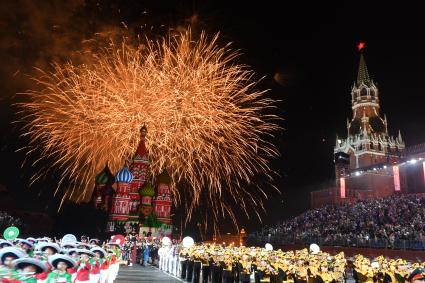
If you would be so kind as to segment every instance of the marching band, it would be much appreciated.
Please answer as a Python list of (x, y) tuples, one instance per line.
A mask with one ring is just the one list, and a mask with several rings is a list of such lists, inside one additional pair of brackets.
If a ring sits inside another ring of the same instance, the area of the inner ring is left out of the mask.
[(159, 268), (190, 282), (232, 283), (237, 282), (246, 283), (250, 282), (291, 283), (334, 283), (345, 282), (349, 279), (357, 283), (425, 283), (425, 263), (412, 263), (402, 259), (391, 259), (380, 256), (371, 260), (361, 255), (357, 255), (348, 259), (343, 252), (334, 255), (321, 251), (317, 245), (317, 249), (306, 249), (291, 251), (274, 250), (256, 247), (232, 246), (225, 246), (214, 244), (200, 244), (187, 247), (170, 246), (159, 250), (160, 258)]

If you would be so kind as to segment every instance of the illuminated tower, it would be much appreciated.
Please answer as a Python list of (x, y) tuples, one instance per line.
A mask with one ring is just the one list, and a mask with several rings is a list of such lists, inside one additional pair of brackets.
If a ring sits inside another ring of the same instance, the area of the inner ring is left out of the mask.
[(396, 137), (390, 135), (388, 131), (388, 124), (386, 116), (381, 113), (380, 104), (380, 93), (376, 83), (369, 74), (363, 52), (364, 43), (360, 43), (358, 47), (360, 54), (357, 76), (351, 90), (352, 118), (347, 121), (347, 137), (343, 139), (336, 137), (336, 144), (334, 148), (334, 156), (336, 184), (327, 189), (311, 192), (311, 205), (315, 208), (326, 204), (347, 203), (352, 203), (359, 200), (384, 198), (396, 193), (400, 193), (406, 189), (404, 179), (400, 177), (407, 166), (400, 167), (405, 157), (405, 144), (399, 131)]
[[(386, 117), (380, 113), (380, 94), (377, 86), (370, 76), (367, 68), (363, 51), (364, 47), (364, 43), (360, 43), (358, 47), (360, 52), (360, 58), (357, 79), (353, 85), (351, 92), (351, 96), (353, 117), (347, 123), (347, 139), (337, 139), (336, 145), (334, 149), (336, 168), (336, 177), (337, 183), (342, 175), (348, 170), (352, 171), (358, 168), (368, 167), (377, 164), (397, 162), (404, 154), (405, 146), (399, 130), (398, 137), (390, 136), (388, 132), (388, 125)], [(346, 157), (348, 158), (347, 162), (339, 159)]]
[(149, 163), (148, 154), (145, 143), (146, 141), (147, 127), (143, 126), (140, 131), (140, 139), (138, 147), (133, 158), (133, 160), (130, 166), (130, 170), (133, 176), (133, 180), (131, 183), (130, 200), (130, 206), (129, 221), (134, 222), (139, 222), (139, 217), (140, 197), (139, 192), (141, 188), (145, 182), (147, 173), (149, 169)]
[(157, 217), (160, 222), (167, 224), (171, 224), (171, 206), (172, 204), (170, 194), (170, 186), (171, 180), (167, 172), (165, 171), (159, 175), (157, 179), (158, 179), (158, 192), (157, 196), (154, 201), (154, 210)]

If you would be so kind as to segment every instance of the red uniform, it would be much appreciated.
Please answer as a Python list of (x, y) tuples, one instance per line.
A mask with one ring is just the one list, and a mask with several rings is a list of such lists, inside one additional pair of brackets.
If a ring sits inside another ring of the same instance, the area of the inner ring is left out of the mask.
[(72, 275), (73, 274), (77, 272), (77, 267), (72, 267), (74, 268), (69, 268), (68, 267), (67, 272)]
[(91, 265), (90, 275), (91, 274), (100, 274), (100, 264), (98, 260), (96, 259), (92, 259), (90, 263)]
[(82, 263), (84, 262), (78, 262), (78, 267), (76, 276), (75, 280), (78, 281), (89, 281), (89, 275), (91, 270), (91, 266), (88, 262)]
[(110, 260), (110, 264), (115, 264), (117, 262), (117, 258), (116, 255), (112, 255)]
[(53, 268), (47, 261), (42, 261), (46, 264), (47, 268), (47, 271), (39, 273), (35, 275), (36, 279), (42, 281), (46, 280), (48, 275), (52, 270)]
[(108, 270), (109, 268), (109, 262), (105, 257), (104, 260), (100, 267), (101, 270)]

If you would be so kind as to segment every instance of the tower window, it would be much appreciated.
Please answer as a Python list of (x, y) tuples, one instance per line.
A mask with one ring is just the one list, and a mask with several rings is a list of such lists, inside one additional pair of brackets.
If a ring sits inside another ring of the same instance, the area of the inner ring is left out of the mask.
[(366, 88), (362, 88), (360, 94), (362, 96), (366, 96), (367, 95), (367, 91)]

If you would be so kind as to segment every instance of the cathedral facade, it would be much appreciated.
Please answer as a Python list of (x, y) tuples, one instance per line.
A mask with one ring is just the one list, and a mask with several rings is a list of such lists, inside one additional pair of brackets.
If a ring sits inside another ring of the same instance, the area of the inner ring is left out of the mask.
[(132, 159), (120, 170), (114, 176), (107, 166), (97, 175), (95, 188), (93, 194), (92, 200), (95, 207), (108, 213), (108, 220), (106, 232), (111, 233), (122, 233), (123, 231), (127, 233), (136, 233), (155, 236), (171, 236), (172, 232), (172, 227), (171, 212), (172, 204), (170, 192), (170, 186), (171, 180), (166, 171), (155, 177), (149, 175), (149, 156), (146, 147), (146, 139), (147, 131), (146, 127), (142, 127), (140, 134), (140, 141), (136, 151)]

